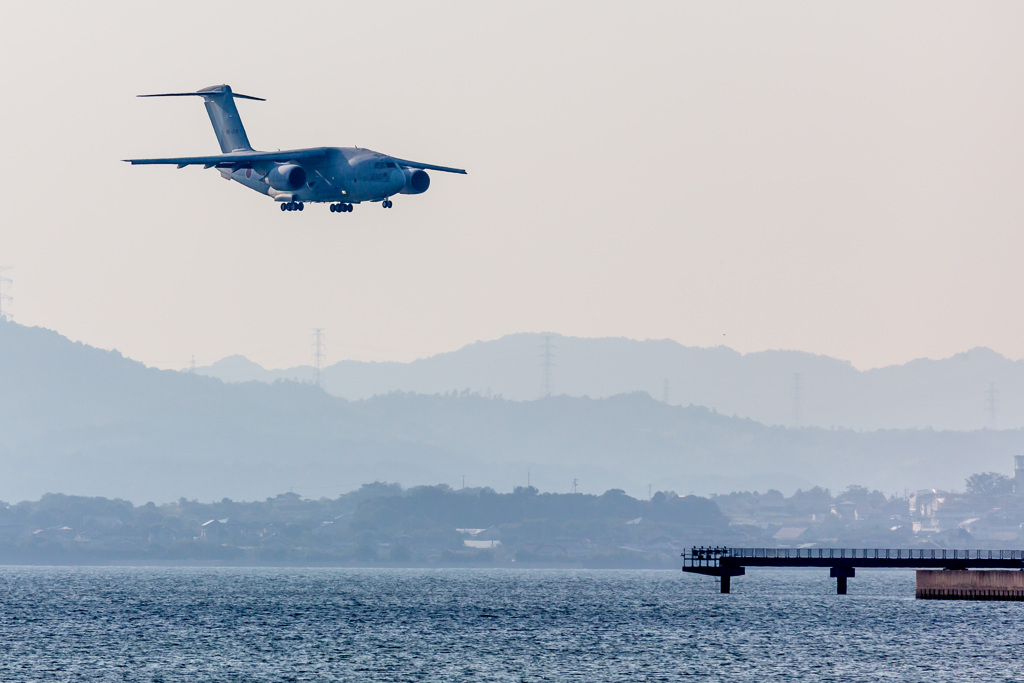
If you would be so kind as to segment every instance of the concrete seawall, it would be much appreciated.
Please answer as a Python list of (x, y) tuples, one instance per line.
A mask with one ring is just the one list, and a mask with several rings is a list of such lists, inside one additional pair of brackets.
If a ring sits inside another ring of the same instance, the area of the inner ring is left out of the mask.
[(1024, 601), (1024, 571), (1016, 570), (916, 570), (916, 599)]

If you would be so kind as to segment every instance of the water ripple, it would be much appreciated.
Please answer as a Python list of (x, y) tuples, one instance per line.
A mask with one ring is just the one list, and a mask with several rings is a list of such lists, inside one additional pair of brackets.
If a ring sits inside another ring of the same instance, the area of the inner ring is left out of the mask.
[(849, 596), (834, 596), (834, 584), (823, 571), (754, 570), (733, 582), (733, 595), (720, 595), (713, 579), (674, 572), (590, 571), (78, 568), (0, 568), (0, 680), (7, 681), (476, 681), (595, 681), (756, 680), (768, 677), (823, 681), (929, 680), (934, 681), (1008, 681), (1024, 679), (1021, 657), (1023, 603), (915, 601), (913, 571), (864, 571), (851, 580)]

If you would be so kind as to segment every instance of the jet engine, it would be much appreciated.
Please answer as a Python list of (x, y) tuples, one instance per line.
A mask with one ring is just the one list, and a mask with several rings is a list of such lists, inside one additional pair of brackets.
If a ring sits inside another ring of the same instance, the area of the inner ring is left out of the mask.
[(429, 176), (425, 171), (418, 169), (402, 168), (405, 178), (405, 184), (403, 188), (400, 192), (402, 194), (419, 194), (424, 192), (429, 188), (430, 182)]
[(266, 176), (264, 181), (276, 190), (283, 191), (292, 191), (300, 189), (306, 182), (307, 175), (305, 171), (301, 166), (294, 164), (282, 164), (274, 167)]

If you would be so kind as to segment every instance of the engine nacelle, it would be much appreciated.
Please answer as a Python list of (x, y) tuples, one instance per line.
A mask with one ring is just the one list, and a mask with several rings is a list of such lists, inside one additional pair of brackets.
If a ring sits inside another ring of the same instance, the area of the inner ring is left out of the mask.
[(307, 175), (305, 171), (301, 166), (294, 164), (282, 164), (274, 167), (266, 176), (264, 181), (276, 190), (283, 191), (293, 191), (302, 188), (306, 181)]
[(430, 182), (429, 176), (425, 171), (418, 169), (402, 168), (405, 178), (405, 184), (403, 188), (400, 192), (402, 194), (419, 194), (424, 192), (429, 188)]

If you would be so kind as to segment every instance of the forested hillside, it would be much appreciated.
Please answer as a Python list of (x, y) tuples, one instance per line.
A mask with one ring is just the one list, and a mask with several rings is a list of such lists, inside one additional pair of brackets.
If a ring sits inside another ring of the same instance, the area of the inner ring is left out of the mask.
[[(835, 427), (861, 430), (923, 428), (954, 430), (1024, 427), (1024, 361), (1013, 361), (985, 348), (972, 349), (942, 360), (919, 359), (900, 365), (861, 371), (842, 360), (803, 352), (776, 350), (742, 354), (724, 346), (712, 348), (687, 347), (670, 340), (591, 339), (537, 334), (515, 334), (407, 363), (339, 361), (323, 369), (323, 385), (330, 394), (356, 400), (398, 391), (427, 394), (473, 393), (522, 401), (535, 400), (546, 393), (579, 397), (602, 398), (641, 391), (675, 406), (702, 405), (724, 414), (750, 418), (768, 425)], [(314, 376), (311, 366), (269, 371), (238, 355), (196, 369), (200, 373), (230, 381), (295, 379), (309, 382)]]
[(670, 406), (642, 392), (595, 399), (561, 396), (521, 402), (472, 394), (426, 395), (395, 393), (355, 402), (332, 397), (315, 387), (294, 382), (229, 384), (192, 374), (151, 369), (118, 354), (73, 343), (54, 332), (0, 321), (0, 460), (4, 467), (0, 499), (18, 501), (56, 493), (121, 497), (137, 502), (164, 502), (180, 498), (257, 500), (290, 489), (312, 496), (333, 496), (376, 480), (396, 481), (405, 486), (443, 483), (508, 490), (531, 483), (541, 491), (568, 492), (576, 480), (579, 491), (592, 494), (619, 488), (638, 498), (658, 489), (700, 494), (774, 488), (788, 492), (821, 484), (838, 491), (853, 483), (891, 493), (919, 487), (959, 488), (974, 471), (1006, 471), (1024, 439), (1020, 431), (941, 432), (929, 430), (856, 431), (773, 427), (694, 406)]

